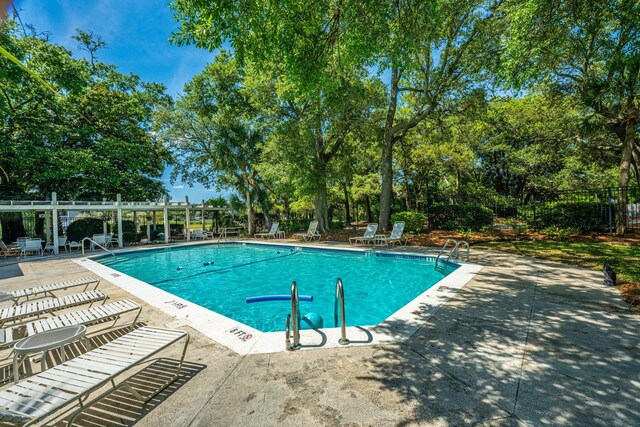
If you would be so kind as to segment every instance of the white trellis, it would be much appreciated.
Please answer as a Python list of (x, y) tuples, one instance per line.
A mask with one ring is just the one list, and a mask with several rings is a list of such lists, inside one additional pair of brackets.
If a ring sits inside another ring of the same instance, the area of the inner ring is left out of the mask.
[[(215, 207), (207, 206), (203, 200), (201, 204), (191, 204), (186, 196), (184, 202), (169, 201), (166, 195), (162, 202), (139, 201), (122, 201), (121, 194), (117, 195), (116, 201), (62, 201), (57, 199), (57, 194), (53, 192), (50, 200), (44, 201), (0, 201), (0, 212), (45, 212), (50, 214), (53, 234), (53, 242), (58, 242), (58, 211), (62, 210), (71, 211), (98, 212), (116, 212), (118, 233), (117, 239), (119, 248), (123, 248), (122, 215), (123, 211), (140, 212), (162, 212), (164, 221), (164, 235), (165, 243), (169, 243), (170, 234), (169, 211), (185, 211), (185, 240), (190, 241), (190, 210), (198, 210), (202, 212), (202, 229), (205, 230), (205, 211), (229, 211), (228, 207)], [(54, 244), (54, 253), (59, 254), (59, 247)]]

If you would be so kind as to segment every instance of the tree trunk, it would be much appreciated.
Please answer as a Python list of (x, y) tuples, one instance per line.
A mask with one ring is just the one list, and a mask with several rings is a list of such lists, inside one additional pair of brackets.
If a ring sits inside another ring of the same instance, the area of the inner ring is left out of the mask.
[(253, 236), (255, 233), (255, 217), (252, 202), (250, 190), (248, 184), (245, 190), (245, 201), (247, 212), (247, 221), (248, 235)]
[(390, 220), (392, 199), (393, 181), (393, 168), (392, 164), (394, 139), (393, 128), (397, 105), (399, 86), (399, 71), (396, 66), (392, 66), (389, 103), (386, 117), (383, 138), (383, 145), (381, 163), (381, 179), (382, 177), (379, 219), (379, 226), (384, 231), (390, 230)]
[(286, 220), (290, 220), (291, 218), (290, 201), (288, 197), (284, 197), (283, 199), (284, 209), (285, 218)]
[(365, 202), (365, 208), (367, 223), (369, 223), (373, 222), (373, 215), (372, 215), (370, 199), (368, 195), (366, 195), (364, 200)]
[(344, 196), (345, 218), (345, 225), (350, 227), (352, 220), (351, 221), (350, 211), (349, 196), (348, 187), (346, 182), (343, 182), (342, 184)]
[(408, 181), (406, 177), (406, 173), (407, 172), (403, 171), (403, 178), (405, 190), (405, 206), (407, 211), (411, 211), (410, 194), (410, 189)]
[(325, 181), (323, 186), (322, 184), (316, 191), (315, 204), (315, 213), (314, 211), (315, 218), (318, 222), (318, 231), (322, 233), (329, 230), (328, 214), (327, 203), (327, 187)]
[(629, 119), (626, 124), (625, 139), (624, 137), (623, 146), (622, 157), (620, 165), (618, 182), (619, 186), (617, 221), (617, 234), (624, 234), (626, 230), (627, 220), (628, 189), (630, 178), (630, 173), (632, 161), (633, 151), (635, 143), (635, 133), (636, 119)]

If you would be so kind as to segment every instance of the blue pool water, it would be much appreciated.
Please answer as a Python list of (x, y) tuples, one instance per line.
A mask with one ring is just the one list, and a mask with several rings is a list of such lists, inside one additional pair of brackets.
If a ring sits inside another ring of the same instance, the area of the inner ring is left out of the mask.
[(313, 295), (313, 302), (300, 302), (300, 314), (317, 313), (322, 317), (325, 327), (334, 327), (334, 307), (336, 279), (341, 278), (344, 284), (347, 326), (362, 326), (378, 324), (450, 273), (454, 267), (448, 267), (445, 274), (435, 270), (433, 259), (416, 256), (408, 256), (328, 250), (298, 249), (292, 246), (237, 244), (201, 245), (140, 252), (99, 259), (100, 263), (175, 295), (264, 332), (284, 330), (286, 315), (291, 312), (291, 302), (281, 301), (246, 304), (245, 297), (272, 294), (290, 294), (291, 282), (296, 280), (300, 295)]

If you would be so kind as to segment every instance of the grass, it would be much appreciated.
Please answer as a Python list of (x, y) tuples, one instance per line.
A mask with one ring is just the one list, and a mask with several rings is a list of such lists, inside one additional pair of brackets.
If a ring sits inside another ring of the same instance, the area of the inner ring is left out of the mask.
[(611, 243), (596, 242), (592, 243), (584, 242), (570, 242), (539, 240), (533, 241), (499, 241), (478, 243), (473, 247), (497, 250), (515, 254), (539, 258), (592, 269), (600, 271), (605, 263), (611, 265), (617, 275), (618, 282), (621, 286), (619, 288), (625, 299), (630, 303), (638, 303), (640, 299), (640, 246)]

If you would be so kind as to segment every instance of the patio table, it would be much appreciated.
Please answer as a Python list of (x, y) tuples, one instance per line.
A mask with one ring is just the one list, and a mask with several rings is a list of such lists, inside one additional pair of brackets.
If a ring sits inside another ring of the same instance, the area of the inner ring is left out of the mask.
[(18, 383), (19, 377), (19, 367), (25, 359), (27, 355), (42, 352), (41, 357), (41, 369), (45, 371), (45, 356), (47, 351), (54, 349), (59, 348), (62, 362), (65, 362), (65, 346), (70, 343), (83, 339), (87, 350), (91, 349), (90, 341), (86, 336), (86, 326), (82, 325), (73, 325), (50, 330), (32, 335), (17, 342), (14, 346), (13, 369), (14, 377), (14, 381)]

